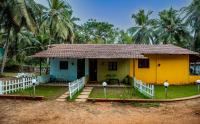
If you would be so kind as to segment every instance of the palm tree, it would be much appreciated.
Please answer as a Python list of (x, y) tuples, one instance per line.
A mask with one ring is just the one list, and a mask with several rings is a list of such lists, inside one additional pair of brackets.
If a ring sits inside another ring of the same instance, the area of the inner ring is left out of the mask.
[(22, 27), (26, 27), (31, 31), (34, 33), (37, 31), (37, 28), (34, 17), (33, 18), (30, 12), (31, 11), (28, 11), (26, 2), (23, 0), (4, 0), (0, 1), (0, 30), (1, 28), (0, 32), (2, 33), (2, 37), (4, 44), (4, 46), (5, 50), (1, 68), (1, 74), (3, 73), (5, 65), (7, 60), (7, 56), (9, 49), (10, 45), (16, 42), (17, 40), (17, 34), (20, 30)]
[(42, 15), (43, 15), (45, 10), (46, 10), (48, 9), (44, 6), (35, 2), (35, 0), (25, 0), (26, 5), (27, 9), (30, 13), (33, 18), (34, 16), (34, 19), (37, 24), (38, 28), (41, 28), (39, 26), (41, 25), (42, 21)]
[(132, 18), (134, 21), (136, 25), (136, 26), (133, 27), (128, 30), (128, 32), (130, 32), (133, 36), (133, 40), (134, 40), (136, 44), (152, 44), (154, 43), (154, 39), (153, 32), (154, 32), (152, 26), (153, 28), (154, 21), (153, 19), (149, 19), (149, 17), (152, 13), (152, 11), (148, 11), (146, 14), (144, 10), (138, 10), (140, 11), (136, 14), (134, 14), (133, 13)]
[(50, 38), (49, 46), (53, 41), (54, 41), (58, 39), (63, 40), (61, 41), (69, 42), (73, 43), (74, 37), (73, 26), (74, 26), (72, 22), (72, 10), (69, 4), (68, 4), (63, 0), (48, 0), (49, 6), (50, 7), (46, 9), (48, 10), (44, 12), (43, 19), (42, 28), (45, 30), (49, 30)]
[(183, 10), (184, 13), (185, 11), (186, 17), (185, 15), (186, 21), (189, 25), (190, 23), (190, 25), (192, 28), (192, 32), (194, 35), (194, 39), (192, 47), (192, 49), (198, 52), (200, 52), (200, 1), (198, 0), (193, 0), (191, 4), (187, 7), (185, 7), (181, 10)]
[(119, 44), (133, 44), (134, 42), (132, 38), (129, 34), (130, 33), (123, 31), (125, 30), (121, 30), (120, 32), (119, 30)]
[(179, 46), (188, 48), (190, 44), (191, 37), (186, 24), (184, 24), (182, 20), (179, 16), (178, 11), (173, 9), (173, 8), (168, 9), (170, 10), (164, 10), (159, 13), (159, 15), (160, 19), (157, 22), (157, 30), (156, 30), (158, 37), (158, 41), (164, 44), (174, 44)]

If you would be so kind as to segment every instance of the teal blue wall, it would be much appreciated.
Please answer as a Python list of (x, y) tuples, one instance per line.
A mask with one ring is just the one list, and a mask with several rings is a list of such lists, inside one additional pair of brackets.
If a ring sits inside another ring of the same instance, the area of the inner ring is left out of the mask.
[[(50, 73), (51, 77), (58, 79), (56, 80), (67, 81), (72, 81), (76, 79), (77, 79), (77, 60), (75, 59), (62, 59), (54, 58), (56, 59), (51, 59), (50, 62)], [(60, 70), (59, 65), (60, 61), (68, 61), (68, 69), (66, 70)]]
[[(73, 81), (77, 79), (77, 59), (65, 59), (53, 58), (55, 59), (51, 59), (50, 62), (50, 72), (51, 78), (53, 78), (59, 81), (59, 80), (62, 81)], [(60, 70), (59, 65), (60, 61), (68, 61), (68, 69), (66, 70)], [(89, 60), (87, 59), (85, 59), (85, 75), (89, 75)]]

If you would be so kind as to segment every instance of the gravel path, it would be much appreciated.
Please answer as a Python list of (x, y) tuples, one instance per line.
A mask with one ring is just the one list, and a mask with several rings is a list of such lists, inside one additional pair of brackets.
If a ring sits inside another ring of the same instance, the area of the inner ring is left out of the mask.
[(200, 124), (200, 98), (195, 100), (181, 102), (161, 104), (160, 107), (143, 108), (134, 106), (129, 104), (115, 103), (87, 103), (67, 102), (47, 101), (37, 102), (39, 101), (26, 101), (4, 100), (0, 100), (0, 124), (47, 124), (45, 123), (52, 124)]

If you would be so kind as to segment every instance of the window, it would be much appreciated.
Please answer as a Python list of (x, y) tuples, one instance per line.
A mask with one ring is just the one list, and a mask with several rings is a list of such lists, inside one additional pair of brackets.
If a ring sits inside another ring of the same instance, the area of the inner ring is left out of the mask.
[(139, 59), (138, 62), (138, 68), (149, 68), (149, 59)]
[(194, 62), (192, 63), (190, 63), (190, 75), (200, 75), (200, 63)]
[(60, 61), (60, 70), (64, 70), (68, 69), (68, 61)]
[(108, 65), (108, 70), (111, 71), (117, 71), (117, 62), (109, 62)]

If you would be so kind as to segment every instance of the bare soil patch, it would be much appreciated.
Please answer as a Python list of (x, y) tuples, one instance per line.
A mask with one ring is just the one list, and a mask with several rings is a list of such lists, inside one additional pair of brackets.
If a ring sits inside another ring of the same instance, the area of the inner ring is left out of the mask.
[(132, 104), (114, 103), (84, 103), (68, 102), (46, 101), (26, 101), (4, 100), (0, 100), (0, 124), (47, 124), (45, 123), (52, 124), (200, 124), (200, 99), (194, 99), (194, 100), (171, 103), (160, 104), (160, 107), (151, 107), (149, 108), (137, 107)]

